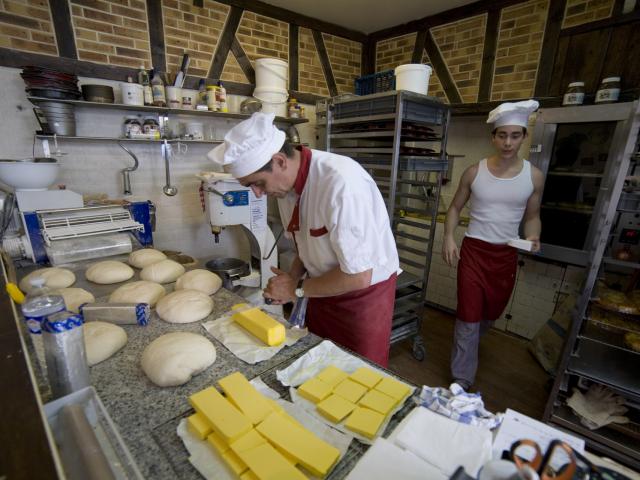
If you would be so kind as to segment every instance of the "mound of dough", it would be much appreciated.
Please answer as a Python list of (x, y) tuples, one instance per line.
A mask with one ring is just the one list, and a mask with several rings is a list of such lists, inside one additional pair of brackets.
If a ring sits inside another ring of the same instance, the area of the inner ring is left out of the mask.
[(108, 302), (113, 303), (147, 303), (151, 307), (155, 306), (159, 299), (165, 296), (166, 292), (163, 286), (157, 283), (146, 281), (135, 281), (133, 282), (127, 283), (117, 288), (110, 296)]
[(28, 294), (31, 290), (30, 280), (37, 277), (41, 277), (44, 278), (46, 286), (52, 289), (57, 289), (69, 287), (75, 283), (76, 278), (73, 272), (62, 268), (53, 267), (47, 268), (39, 269), (27, 275), (20, 281), (19, 286), (22, 291)]
[(83, 288), (62, 288), (55, 291), (55, 293), (61, 295), (64, 299), (66, 309), (75, 313), (79, 313), (79, 306), (85, 303), (91, 303), (95, 302), (95, 296)]
[(175, 332), (160, 336), (147, 346), (143, 352), (141, 360), (141, 365), (144, 372), (153, 383), (161, 387), (177, 386), (186, 383), (195, 375), (203, 371), (216, 361), (216, 350), (214, 346), (208, 339), (201, 335), (187, 332)]
[(100, 284), (112, 284), (125, 281), (131, 278), (135, 274), (132, 268), (124, 263), (119, 261), (107, 260), (92, 265), (86, 270), (85, 275), (89, 281)]
[(178, 290), (167, 295), (157, 302), (156, 310), (160, 318), (170, 323), (188, 323), (197, 321), (203, 319), (212, 312), (214, 304), (213, 300), (207, 295), (199, 291), (193, 290)]
[(141, 269), (154, 263), (156, 263), (167, 258), (165, 254), (158, 250), (150, 248), (146, 248), (131, 252), (128, 258), (128, 263), (132, 266)]
[(216, 274), (207, 270), (201, 269), (195, 269), (186, 273), (177, 279), (175, 289), (180, 290), (191, 289), (200, 291), (208, 295), (212, 295), (220, 289), (222, 285), (222, 279)]
[(124, 329), (120, 326), (105, 322), (97, 321), (90, 322), (86, 322), (83, 326), (85, 347), (88, 365), (92, 366), (109, 358), (122, 348), (127, 344), (127, 335)]
[(164, 284), (174, 282), (178, 278), (185, 273), (185, 269), (182, 265), (175, 261), (166, 259), (152, 264), (143, 268), (140, 274), (141, 279)]

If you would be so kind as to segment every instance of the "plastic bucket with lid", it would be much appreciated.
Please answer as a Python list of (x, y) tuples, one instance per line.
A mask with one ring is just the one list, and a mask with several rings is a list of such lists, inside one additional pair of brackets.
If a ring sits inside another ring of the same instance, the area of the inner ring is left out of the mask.
[(262, 109), (260, 110), (264, 113), (273, 113), (277, 116), (283, 117), (287, 117), (287, 102), (270, 102), (261, 100), (262, 104)]
[(280, 59), (272, 58), (260, 58), (255, 61), (255, 72), (256, 88), (267, 88), (277, 90), (287, 90), (288, 76), (288, 63)]
[(288, 91), (285, 89), (279, 89), (264, 87), (257, 87), (254, 89), (253, 96), (256, 98), (264, 102), (277, 103), (282, 103), (287, 101), (288, 95)]
[(396, 85), (396, 90), (405, 90), (427, 95), (429, 80), (432, 70), (429, 65), (419, 64), (406, 64), (395, 67)]

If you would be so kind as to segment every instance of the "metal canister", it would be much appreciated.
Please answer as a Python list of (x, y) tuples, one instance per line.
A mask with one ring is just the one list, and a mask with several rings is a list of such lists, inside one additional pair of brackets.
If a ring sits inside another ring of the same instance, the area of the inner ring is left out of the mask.
[(48, 316), (42, 323), (42, 333), (48, 377), (53, 397), (58, 398), (90, 385), (89, 368), (87, 363), (83, 333), (83, 316), (65, 311)]

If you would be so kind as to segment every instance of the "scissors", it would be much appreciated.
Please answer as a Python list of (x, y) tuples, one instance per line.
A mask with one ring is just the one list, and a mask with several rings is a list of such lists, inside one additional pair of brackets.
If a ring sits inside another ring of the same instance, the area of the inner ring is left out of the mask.
[[(567, 443), (560, 440), (553, 440), (549, 445), (545, 453), (543, 455), (541, 448), (535, 441), (527, 439), (522, 439), (513, 443), (510, 449), (510, 457), (520, 471), (534, 471), (537, 475), (532, 475), (533, 479), (537, 476), (540, 480), (571, 480), (574, 476), (577, 466), (576, 457), (573, 450)], [(561, 467), (558, 471), (554, 471), (551, 467), (551, 462), (557, 451), (564, 457), (563, 452), (570, 461)], [(531, 457), (530, 451), (532, 448), (535, 456)], [(523, 452), (530, 454), (523, 456)]]

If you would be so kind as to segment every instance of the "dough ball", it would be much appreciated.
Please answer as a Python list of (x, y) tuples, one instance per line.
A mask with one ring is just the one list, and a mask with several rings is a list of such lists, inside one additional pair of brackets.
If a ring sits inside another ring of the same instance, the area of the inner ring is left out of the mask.
[(147, 303), (151, 307), (155, 306), (158, 300), (164, 296), (165, 296), (166, 292), (163, 286), (157, 283), (146, 281), (136, 281), (127, 283), (117, 288), (110, 296), (108, 302), (113, 303)]
[(20, 289), (25, 293), (29, 293), (31, 290), (30, 280), (37, 277), (41, 277), (44, 278), (46, 286), (52, 289), (66, 288), (74, 284), (76, 279), (74, 273), (69, 270), (55, 267), (39, 269), (29, 274), (22, 279), (19, 284)]
[(89, 281), (100, 284), (112, 284), (125, 281), (131, 278), (134, 274), (133, 269), (124, 263), (119, 261), (107, 260), (92, 265), (86, 270), (85, 275)]
[(200, 320), (206, 317), (212, 312), (214, 304), (213, 300), (207, 295), (197, 290), (178, 290), (167, 295), (157, 302), (156, 310), (160, 318), (170, 323), (188, 323)]
[(122, 327), (107, 322), (95, 321), (84, 323), (83, 327), (85, 347), (88, 365), (92, 366), (109, 358), (122, 348), (127, 344), (127, 335), (125, 331)]
[(128, 262), (131, 266), (142, 269), (143, 268), (154, 263), (156, 263), (167, 258), (165, 254), (158, 250), (150, 248), (143, 249), (137, 250), (131, 253), (128, 258)]
[(85, 303), (91, 303), (95, 302), (95, 296), (83, 288), (63, 288), (55, 291), (55, 293), (63, 296), (67, 310), (71, 311), (75, 313), (79, 313), (79, 306)]
[(195, 269), (186, 273), (177, 279), (175, 289), (180, 290), (189, 289), (201, 291), (207, 295), (212, 295), (220, 289), (222, 285), (222, 279), (216, 274), (207, 270), (201, 269)]
[(172, 260), (165, 259), (145, 267), (140, 273), (141, 279), (164, 284), (173, 282), (185, 272), (185, 268), (180, 264)]
[(216, 356), (216, 350), (213, 344), (206, 338), (199, 334), (184, 332), (175, 332), (160, 336), (147, 346), (143, 352), (141, 361), (142, 369), (152, 382), (161, 387), (177, 386), (186, 383), (195, 375), (203, 371), (215, 362)]

